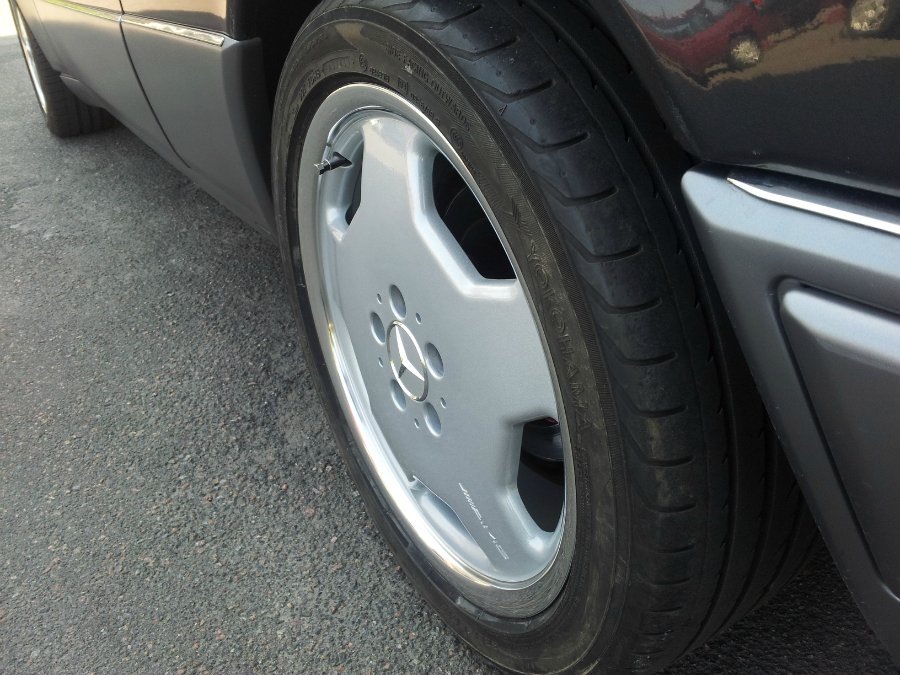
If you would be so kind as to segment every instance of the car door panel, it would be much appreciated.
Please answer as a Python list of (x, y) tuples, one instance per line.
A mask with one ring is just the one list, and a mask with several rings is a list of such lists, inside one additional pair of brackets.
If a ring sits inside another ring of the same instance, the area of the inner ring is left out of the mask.
[(160, 123), (175, 149), (190, 169), (187, 173), (202, 187), (251, 224), (268, 233), (273, 229), (274, 217), (268, 182), (268, 157), (270, 108), (263, 73), (260, 39), (237, 41), (224, 35), (149, 21), (126, 15), (122, 28), (135, 70)]
[[(173, 163), (181, 163), (158, 123), (136, 76), (123, 38), (120, 22), (122, 12), (61, 0), (35, 0), (43, 28), (53, 46), (55, 60), (50, 63), (67, 77), (93, 93), (95, 102), (99, 102), (161, 155)], [(119, 3), (106, 0), (105, 4), (115, 6)]]

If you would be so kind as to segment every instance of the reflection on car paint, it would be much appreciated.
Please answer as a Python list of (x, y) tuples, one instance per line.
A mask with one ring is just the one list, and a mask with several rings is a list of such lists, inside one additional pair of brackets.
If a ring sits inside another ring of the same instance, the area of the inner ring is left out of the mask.
[[(763, 74), (767, 54), (777, 46), (811, 32), (820, 33), (830, 43), (868, 37), (891, 39), (897, 37), (898, 0), (625, 0), (624, 5), (650, 45), (663, 60), (700, 84), (712, 85), (736, 72), (757, 70)], [(803, 52), (795, 58), (798, 70), (804, 70), (804, 56), (815, 62), (816, 53)], [(861, 46), (851, 51), (850, 60), (867, 58), (867, 50)]]

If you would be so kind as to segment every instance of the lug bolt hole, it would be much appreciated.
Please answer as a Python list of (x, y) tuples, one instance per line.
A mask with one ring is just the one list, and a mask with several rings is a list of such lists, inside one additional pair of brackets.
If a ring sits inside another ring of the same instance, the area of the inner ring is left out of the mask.
[(381, 319), (377, 314), (373, 312), (370, 317), (373, 336), (381, 344), (385, 344), (386, 338), (385, 328)]
[(392, 285), (389, 290), (391, 305), (394, 312), (398, 319), (404, 319), (407, 311), (404, 297), (396, 285)]
[(414, 419), (414, 425), (418, 430), (420, 427), (420, 423), (418, 419), (416, 419), (418, 418)]
[(425, 352), (426, 363), (431, 373), (438, 378), (442, 377), (444, 373), (444, 366), (441, 355), (435, 346), (429, 343), (426, 347)]
[(424, 415), (426, 424), (430, 432), (435, 436), (439, 436), (441, 432), (441, 421), (435, 408), (429, 403), (425, 403), (425, 411)]
[(420, 324), (422, 323), (422, 319), (420, 314), (418, 313), (415, 314), (415, 319), (418, 324)]
[(447, 403), (445, 399), (443, 398), (440, 399), (440, 404), (442, 408), (446, 409), (447, 407)]
[(383, 299), (381, 295), (382, 294), (377, 294), (376, 297), (378, 304), (383, 304)]
[(392, 380), (390, 384), (391, 396), (396, 406), (400, 411), (404, 411), (407, 406), (407, 398), (396, 380)]

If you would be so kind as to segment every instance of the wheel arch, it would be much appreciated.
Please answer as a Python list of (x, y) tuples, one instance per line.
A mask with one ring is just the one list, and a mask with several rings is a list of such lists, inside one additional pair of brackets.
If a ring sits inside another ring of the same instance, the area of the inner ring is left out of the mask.
[[(657, 114), (665, 123), (673, 138), (685, 152), (696, 156), (695, 145), (674, 102), (660, 85), (658, 59), (620, 2), (602, 3), (585, 0), (561, 0), (577, 7), (585, 16), (615, 44), (640, 81), (642, 87), (652, 102)], [(263, 42), (265, 78), (270, 100), (274, 100), (275, 90), (290, 47), (306, 19), (319, 3), (319, 0), (278, 0), (268, 3), (260, 3), (253, 0), (229, 0), (228, 12), (230, 29), (236, 39), (260, 38)]]
[(240, 40), (255, 38), (260, 38), (263, 45), (263, 63), (265, 79), (270, 101), (274, 101), (276, 88), (290, 48), (305, 20), (319, 3), (319, 0), (277, 0), (267, 3), (261, 3), (254, 0), (228, 0), (228, 19), (229, 29), (233, 37)]

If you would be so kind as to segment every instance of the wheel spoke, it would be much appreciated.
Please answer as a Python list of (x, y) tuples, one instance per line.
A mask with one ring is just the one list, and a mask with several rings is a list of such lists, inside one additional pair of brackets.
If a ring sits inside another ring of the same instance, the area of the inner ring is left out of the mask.
[(452, 508), (496, 568), (523, 571), (542, 557), (548, 534), (541, 532), (526, 511), (516, 489), (523, 424), (534, 419), (559, 416), (547, 361), (528, 305), (518, 281), (484, 281), (467, 289), (455, 288), (454, 302), (436, 308), (423, 321), (419, 333), (439, 350), (444, 375), (431, 385), (430, 397), (434, 397), (449, 443), (440, 448), (441, 461), (435, 462), (433, 457), (411, 459), (424, 482)]
[(432, 333), (441, 340), (441, 353), (448, 376), (441, 382), (441, 390), (472, 414), (486, 410), (508, 424), (519, 424), (539, 417), (557, 417), (556, 399), (545, 352), (521, 285), (517, 280), (485, 281), (470, 289), (458, 289), (453, 302), (438, 310), (426, 334)]
[(414, 220), (427, 209), (430, 201), (430, 182), (436, 150), (425, 134), (411, 124), (389, 116), (380, 116), (368, 120), (362, 125), (363, 148), (360, 214), (377, 221), (380, 232), (385, 235), (389, 229), (396, 235), (406, 236)]
[(539, 572), (553, 545), (553, 534), (540, 529), (529, 515), (516, 491), (511, 489), (502, 491), (479, 489), (478, 483), (459, 481), (453, 486), (456, 490), (447, 498), (440, 498), (450, 507), (483, 554), (496, 576), (527, 578)]

